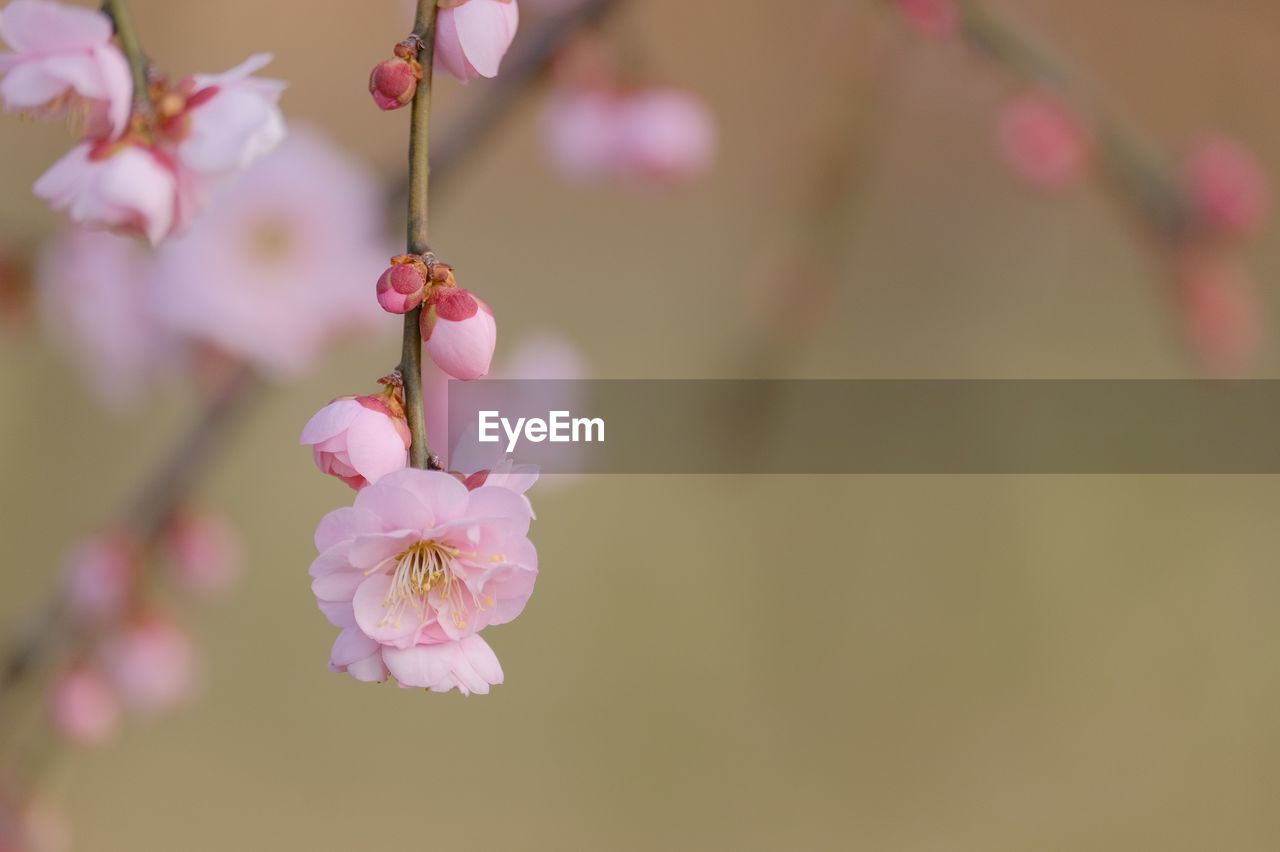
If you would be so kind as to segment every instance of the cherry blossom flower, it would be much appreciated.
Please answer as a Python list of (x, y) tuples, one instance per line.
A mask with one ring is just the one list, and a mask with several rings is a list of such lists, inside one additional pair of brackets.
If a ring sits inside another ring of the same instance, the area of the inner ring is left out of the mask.
[(1211, 137), (1200, 142), (1188, 155), (1183, 169), (1187, 188), (1196, 211), (1208, 227), (1226, 236), (1246, 236), (1256, 232), (1265, 222), (1270, 209), (1270, 195), (1266, 176), (1254, 155), (1233, 140), (1223, 137)]
[(140, 242), (105, 232), (70, 227), (53, 238), (42, 250), (35, 272), (40, 312), (52, 338), (65, 347), (98, 398), (117, 411), (137, 403), (146, 389), (166, 376), (184, 355), (180, 344), (152, 311), (148, 295), (149, 253)]
[(322, 473), (334, 476), (355, 489), (361, 489), (385, 475), (407, 467), (411, 436), (402, 405), (392, 396), (384, 394), (375, 396), (340, 397), (323, 408), (305, 425), (300, 442), (312, 446), (316, 464)]
[(345, 332), (371, 329), (382, 314), (363, 288), (351, 286), (382, 265), (389, 253), (381, 229), (383, 207), (378, 183), (362, 166), (315, 131), (294, 131), (276, 151), (254, 164), (227, 186), (191, 232), (166, 242), (156, 253), (150, 295), (157, 315), (172, 331), (202, 342), (277, 376), (295, 375), (314, 365), (324, 348)]
[(622, 93), (591, 87), (565, 89), (549, 100), (543, 123), (544, 146), (553, 165), (567, 177), (578, 180), (620, 179), (639, 184), (670, 184), (687, 181), (708, 170), (714, 158), (716, 146), (716, 125), (705, 105), (690, 93), (669, 89), (647, 89)]
[(481, 77), (493, 78), (498, 74), (501, 62), (517, 31), (519, 20), (519, 10), (515, 0), (442, 0), (436, 24), (435, 64), (436, 70), (444, 70), (462, 82)]
[(491, 310), (487, 304), (466, 290), (454, 287), (445, 287), (436, 291), (421, 315), (421, 329), (427, 352), (438, 367), (454, 378), (467, 381), (477, 379), (488, 373), (496, 342), (496, 326)]
[(386, 476), (358, 493), (353, 506), (332, 511), (319, 523), (314, 540), (320, 555), (311, 565), (312, 589), (323, 612), (342, 631), (334, 645), (329, 666), (361, 680), (380, 681), (393, 675), (402, 686), (482, 694), (503, 680), (501, 666), (478, 632), (488, 626), (506, 623), (518, 616), (531, 596), (537, 573), (537, 554), (527, 535), (532, 512), (525, 497), (502, 485), (483, 485), (470, 491), (457, 478), (442, 472), (409, 468)]
[(119, 719), (119, 706), (116, 695), (102, 674), (88, 666), (77, 666), (59, 676), (51, 686), (49, 697), (49, 716), (51, 724), (60, 735), (77, 744), (93, 746), (102, 744), (110, 740), (117, 731)]
[(182, 114), (187, 124), (182, 130), (183, 137), (177, 146), (177, 156), (185, 167), (202, 174), (218, 175), (247, 167), (276, 148), (286, 137), (286, 125), (277, 104), (286, 84), (282, 81), (250, 76), (271, 62), (272, 55), (263, 53), (254, 55), (236, 67), (220, 74), (197, 74), (192, 79), (193, 94), (187, 99)]
[(1088, 158), (1089, 146), (1087, 134), (1079, 120), (1067, 107), (1047, 94), (1029, 94), (1014, 100), (1002, 110), (999, 121), (999, 138), (1002, 152), (1010, 167), (1022, 178), (1035, 187), (1050, 190), (1061, 189), (1077, 180), (1083, 172)]
[(50, 203), (53, 209), (66, 212), (75, 223), (115, 229), (142, 236), (155, 245), (170, 232), (178, 218), (178, 179), (173, 161), (159, 149), (142, 144), (102, 142), (96, 143), (85, 142), (76, 146), (38, 179), (34, 187), (35, 194)]
[(138, 615), (105, 640), (100, 650), (103, 669), (128, 708), (142, 714), (151, 715), (167, 711), (189, 700), (195, 691), (197, 680), (196, 654), (190, 638), (179, 626), (158, 612)]
[(174, 579), (183, 590), (196, 597), (209, 598), (223, 594), (231, 588), (241, 573), (241, 549), (239, 537), (234, 527), (223, 518), (207, 510), (184, 508), (175, 513), (163, 530), (160, 545), (167, 557)]
[(79, 102), (100, 113), (110, 133), (117, 136), (125, 130), (131, 110), (132, 84), (128, 64), (119, 49), (112, 43), (113, 28), (109, 18), (100, 11), (41, 0), (15, 0), (0, 10), (0, 36), (15, 52), (0, 55), (0, 70), (5, 76), (0, 85), (0, 92), (7, 109), (35, 110), (40, 108), (55, 113)]

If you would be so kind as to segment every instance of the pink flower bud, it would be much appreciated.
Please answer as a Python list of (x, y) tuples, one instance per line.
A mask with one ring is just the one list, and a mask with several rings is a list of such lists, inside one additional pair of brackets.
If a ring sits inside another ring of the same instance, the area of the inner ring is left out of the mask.
[(371, 72), (369, 82), (369, 90), (379, 108), (383, 110), (396, 110), (412, 102), (423, 74), (421, 66), (409, 52), (397, 45), (396, 57), (382, 61)]
[(441, 3), (437, 21), (435, 52), (435, 66), (437, 70), (444, 70), (462, 82), (481, 77), (491, 78), (497, 76), (502, 59), (515, 36), (519, 21), (518, 5), (512, 0), (448, 0)]
[(1247, 150), (1232, 140), (1221, 136), (1202, 141), (1191, 153), (1184, 164), (1184, 177), (1193, 206), (1203, 222), (1212, 229), (1227, 236), (1243, 236), (1256, 232), (1264, 223), (1269, 212), (1270, 200), (1266, 176), (1256, 158)]
[(174, 516), (165, 528), (161, 543), (167, 554), (174, 578), (185, 591), (194, 596), (203, 598), (219, 596), (231, 588), (241, 572), (240, 541), (235, 529), (224, 519), (210, 512), (198, 510), (183, 510)]
[(398, 401), (383, 395), (338, 398), (320, 410), (305, 426), (301, 436), (301, 444), (312, 446), (315, 463), (322, 473), (334, 476), (355, 489), (361, 489), (388, 474), (406, 467), (411, 438), (406, 419)]
[(1229, 258), (1196, 255), (1182, 258), (1176, 271), (1179, 299), (1188, 340), (1205, 369), (1215, 375), (1230, 377), (1245, 373), (1256, 359), (1261, 337), (1260, 320), (1253, 281), (1244, 269)]
[(1001, 113), (999, 121), (999, 139), (1006, 161), (1019, 176), (1035, 187), (1052, 190), (1063, 188), (1078, 179), (1082, 173), (1088, 156), (1087, 134), (1073, 113), (1057, 101), (1045, 95), (1034, 94), (1021, 97), (1008, 104)]
[(135, 619), (105, 641), (100, 651), (104, 670), (126, 705), (137, 712), (150, 715), (166, 711), (183, 703), (193, 696), (197, 681), (197, 664), (195, 651), (187, 634), (176, 624), (164, 616), (152, 612)]
[(457, 288), (444, 288), (436, 291), (421, 318), (422, 333), (428, 353), (437, 366), (452, 377), (462, 380), (475, 380), (488, 373), (496, 343), (496, 325), (490, 307), (467, 290)]
[(909, 24), (921, 33), (931, 36), (947, 36), (953, 34), (957, 28), (959, 16), (954, 0), (896, 0), (900, 13)]
[(119, 613), (128, 597), (136, 579), (138, 564), (138, 548), (133, 539), (122, 532), (108, 532), (87, 538), (75, 546), (64, 561), (66, 599), (73, 613), (79, 617), (99, 619), (109, 618)]
[(96, 670), (80, 665), (64, 673), (54, 681), (50, 689), (48, 711), (51, 724), (58, 733), (73, 743), (90, 746), (103, 744), (111, 739), (117, 730), (119, 718), (119, 706), (117, 698), (108, 681)]
[(676, 90), (650, 89), (627, 97), (621, 109), (619, 130), (620, 152), (624, 171), (631, 177), (644, 181), (672, 183), (688, 180), (706, 171), (714, 160), (716, 144), (716, 126), (710, 112), (701, 100), (688, 93)]
[(419, 306), (423, 301), (428, 278), (428, 267), (419, 259), (408, 254), (392, 258), (392, 265), (385, 270), (378, 280), (376, 290), (378, 302), (387, 311), (394, 314), (403, 314)]

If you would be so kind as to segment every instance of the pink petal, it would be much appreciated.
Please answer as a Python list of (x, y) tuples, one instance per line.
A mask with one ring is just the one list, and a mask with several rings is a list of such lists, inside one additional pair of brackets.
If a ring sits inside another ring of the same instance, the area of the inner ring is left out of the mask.
[(390, 576), (383, 574), (375, 574), (365, 579), (356, 590), (352, 604), (354, 608), (356, 623), (365, 634), (383, 644), (396, 645), (409, 644), (422, 625), (423, 619), (421, 612), (410, 603), (392, 615), (385, 604), (392, 580)]
[(340, 632), (332, 647), (330, 661), (332, 665), (344, 668), (369, 657), (379, 652), (381, 645), (364, 634), (357, 628), (348, 628)]
[(405, 649), (387, 648), (383, 650), (383, 660), (390, 672), (400, 684), (410, 687), (430, 688), (448, 677), (459, 652), (456, 642), (434, 645), (416, 645)]
[(323, 552), (337, 544), (354, 540), (357, 536), (384, 531), (386, 528), (379, 517), (374, 513), (354, 507), (343, 507), (327, 513), (317, 527), (314, 537), (315, 546), (319, 552)]
[(0, 37), (19, 53), (61, 53), (78, 51), (107, 43), (112, 37), (112, 26), (106, 15), (96, 10), (40, 0), (15, 0), (0, 11)]
[(316, 577), (312, 583), (312, 590), (318, 600), (329, 602), (351, 601), (357, 589), (365, 579), (365, 575), (358, 571), (336, 571)]
[(353, 567), (349, 559), (350, 542), (343, 541), (325, 550), (313, 561), (309, 569), (310, 577), (319, 577), (336, 571), (349, 570)]
[(349, 553), (350, 563), (359, 570), (366, 572), (376, 569), (383, 563), (404, 551), (413, 543), (421, 539), (421, 533), (415, 530), (401, 530), (390, 533), (361, 536), (352, 543)]
[(348, 601), (317, 601), (318, 607), (328, 620), (335, 626), (342, 628), (352, 628), (357, 626), (352, 603)]
[(431, 526), (437, 526), (462, 516), (466, 511), (468, 503), (468, 493), (465, 486), (451, 475), (438, 471), (427, 471), (408, 468), (387, 475), (379, 482), (379, 487), (395, 487), (415, 494), (424, 504), (432, 509)]
[(458, 41), (469, 63), (479, 75), (491, 78), (498, 74), (501, 62), (515, 36), (519, 21), (518, 3), (495, 0), (470, 0), (453, 10)]
[(433, 520), (433, 514), (430, 510), (416, 494), (390, 483), (388, 475), (379, 482), (360, 491), (354, 503), (355, 508), (371, 512), (378, 516), (387, 530), (415, 530), (422, 531), (428, 528)]
[(319, 410), (305, 425), (300, 438), (301, 444), (320, 444), (343, 433), (364, 409), (357, 401), (349, 399), (340, 399), (328, 404)]
[(384, 682), (388, 675), (388, 670), (383, 661), (383, 653), (379, 651), (362, 660), (349, 664), (346, 668), (347, 673), (356, 679), (363, 682)]
[(352, 465), (369, 483), (375, 483), (385, 475), (405, 468), (408, 463), (408, 452), (403, 439), (390, 418), (380, 413), (365, 410), (353, 420), (347, 432), (347, 450)]

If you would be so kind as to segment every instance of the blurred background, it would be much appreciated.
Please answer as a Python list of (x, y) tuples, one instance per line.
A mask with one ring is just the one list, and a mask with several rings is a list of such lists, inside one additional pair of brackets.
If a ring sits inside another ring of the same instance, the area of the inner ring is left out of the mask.
[[(339, 394), (364, 393), (397, 362), (400, 321), (386, 316), (383, 331), (342, 345), (296, 380), (272, 384), (240, 422), (198, 492), (240, 529), (245, 575), (228, 601), (186, 615), (204, 656), (203, 695), (179, 716), (131, 725), (105, 749), (59, 751), (44, 772), (44, 796), (64, 813), (79, 850), (334, 849), (436, 844), (525, 849), (1274, 849), (1280, 841), (1280, 671), (1275, 664), (1279, 485), (1273, 477), (591, 476), (533, 491), (541, 582), (522, 619), (486, 633), (508, 675), (490, 697), (437, 696), (359, 683), (325, 670), (334, 630), (316, 610), (307, 575), (316, 520), (351, 497), (345, 485), (318, 476), (297, 434), (316, 408)], [(1164, 262), (1105, 190), (1088, 181), (1050, 198), (1013, 177), (996, 144), (995, 115), (1020, 86), (958, 41), (920, 36), (877, 4), (829, 2), (768, 7), (725, 0), (623, 2), (604, 30), (652, 80), (680, 86), (706, 100), (718, 123), (718, 158), (701, 179), (663, 190), (567, 183), (548, 164), (540, 141), (543, 95), (525, 97), (433, 197), (433, 245), (496, 310), (500, 361), (528, 337), (556, 333), (577, 347), (590, 375), (601, 378), (866, 377), (1196, 377), (1203, 371), (1183, 340)], [(1052, 48), (1130, 128), (1172, 157), (1202, 131), (1224, 132), (1248, 145), (1270, 174), (1280, 167), (1280, 112), (1270, 106), (1279, 66), (1280, 7), (1262, 0), (1003, 0), (988, 7)], [(97, 407), (63, 354), (29, 317), (5, 324), (0, 365), (0, 536), (6, 551), (0, 618), (16, 632), (50, 594), (65, 549), (131, 499), (134, 485), (196, 412), (196, 394), (173, 383), (123, 414)], [(408, 29), (407, 4), (228, 0), (215, 4), (130, 0), (134, 21), (153, 60), (177, 72), (224, 68), (261, 49), (277, 56), (267, 72), (290, 82), (281, 104), (290, 123), (313, 125), (393, 184), (403, 170), (407, 114), (378, 114), (365, 91), (368, 71)], [(67, 129), (1, 118), (0, 241), (16, 249), (47, 237), (59, 222), (29, 187), (71, 141)], [(1269, 229), (1241, 250), (1258, 285), (1261, 327), (1275, 327), (1280, 243)], [(496, 82), (440, 80), (437, 130), (443, 137)], [(814, 205), (832, 149), (850, 190), (833, 209)], [(817, 317), (782, 335), (772, 297), (813, 309)], [(1266, 334), (1250, 375), (1274, 376), (1278, 349)], [(378, 268), (349, 285), (371, 296)]]

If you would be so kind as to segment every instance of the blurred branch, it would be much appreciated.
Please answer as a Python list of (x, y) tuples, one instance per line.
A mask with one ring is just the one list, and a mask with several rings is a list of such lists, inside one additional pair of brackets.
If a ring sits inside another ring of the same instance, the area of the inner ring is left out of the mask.
[(104, 0), (102, 7), (104, 13), (110, 17), (121, 46), (129, 65), (133, 81), (133, 97), (135, 109), (149, 109), (149, 77), (148, 70), (149, 62), (142, 50), (126, 6), (123, 0)]
[[(412, 106), (409, 148), (409, 170), (407, 252), (412, 255), (425, 255), (430, 252), (429, 235), (430, 118), (432, 98), (437, 0), (418, 0), (414, 32), (410, 39), (416, 40), (418, 50), (417, 59), (422, 67), (422, 77), (417, 86)], [(403, 381), (406, 415), (411, 438), (410, 461), (414, 468), (427, 469), (430, 465), (431, 457), (426, 430), (421, 372), (423, 346), (420, 323), (422, 307), (418, 306), (409, 311), (404, 317), (402, 356), (399, 368)]]

